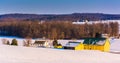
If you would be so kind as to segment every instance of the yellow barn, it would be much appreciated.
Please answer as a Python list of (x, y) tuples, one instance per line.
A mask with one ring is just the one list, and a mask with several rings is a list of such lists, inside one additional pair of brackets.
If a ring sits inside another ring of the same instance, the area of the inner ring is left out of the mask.
[[(109, 39), (105, 38), (86, 38), (83, 43), (84, 47), (84, 50), (98, 50), (106, 52), (109, 52), (110, 48), (110, 43)], [(80, 45), (80, 47), (81, 47), (81, 46)]]
[[(110, 48), (110, 43), (108, 39), (106, 38), (86, 38), (83, 43), (77, 42), (68, 42), (68, 44), (62, 48), (67, 49), (80, 50), (98, 50), (106, 52), (109, 52)], [(73, 44), (75, 45), (70, 45)]]

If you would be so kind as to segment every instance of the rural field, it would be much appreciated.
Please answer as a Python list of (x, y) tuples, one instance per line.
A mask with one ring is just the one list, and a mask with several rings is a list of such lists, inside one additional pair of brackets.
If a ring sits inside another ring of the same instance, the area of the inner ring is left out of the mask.
[(0, 63), (120, 63), (120, 0), (0, 0)]
[[(22, 45), (16, 46), (2, 45), (1, 41), (0, 42), (0, 51), (1, 49), (0, 56), (0, 62), (5, 63), (89, 63), (87, 62), (92, 63), (120, 63), (120, 54), (116, 54), (107, 52), (104, 52), (92, 50), (84, 50), (80, 51), (70, 50), (57, 49), (49, 48), (43, 48), (27, 47), (23, 47)], [(111, 48), (111, 52), (116, 52), (114, 53), (118, 52), (117, 53), (120, 51), (118, 43), (119, 45), (120, 43), (119, 44), (118, 40), (115, 40), (113, 41), (112, 39)], [(1, 37), (0, 36), (0, 40), (3, 38), (5, 38), (11, 40), (16, 37)], [(19, 42), (23, 41), (23, 39), (19, 38), (15, 38), (17, 39), (19, 44), (23, 44)], [(63, 39), (61, 42), (64, 41)]]

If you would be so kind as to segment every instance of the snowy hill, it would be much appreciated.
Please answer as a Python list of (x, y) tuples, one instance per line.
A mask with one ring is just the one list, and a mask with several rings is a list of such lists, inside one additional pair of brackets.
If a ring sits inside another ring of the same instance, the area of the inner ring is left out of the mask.
[[(14, 37), (0, 37), (0, 62), (3, 63), (120, 63), (120, 54), (116, 54), (105, 52), (90, 50), (84, 50), (80, 51), (70, 50), (54, 49), (46, 48), (42, 48), (26, 47), (22, 47), (22, 43), (24, 39)], [(1, 39), (2, 39), (5, 38), (11, 41), (14, 38), (16, 38), (18, 40), (19, 46), (12, 46), (6, 45), (2, 45)], [(117, 52), (115, 51), (119, 52), (120, 50), (120, 40), (118, 39), (114, 40), (111, 40), (111, 51), (114, 52), (114, 51)], [(60, 41), (59, 39), (59, 42), (64, 42), (62, 41), (66, 42), (61, 44), (65, 44), (67, 41), (66, 39), (65, 41), (63, 40)]]
[(32, 48), (28, 47), (12, 46), (2, 46), (4, 45), (0, 46), (0, 62), (3, 63), (120, 63), (120, 56), (119, 54), (115, 54), (103, 52), (97, 51), (81, 51), (65, 50), (50, 49), (42, 48)]
[(120, 52), (120, 39), (113, 39), (115, 40), (111, 40), (111, 49), (110, 47), (111, 51), (117, 52)]

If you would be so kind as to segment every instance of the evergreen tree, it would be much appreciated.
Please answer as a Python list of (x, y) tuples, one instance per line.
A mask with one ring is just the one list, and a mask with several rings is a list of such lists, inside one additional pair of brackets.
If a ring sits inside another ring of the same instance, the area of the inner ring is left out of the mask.
[(102, 36), (100, 33), (96, 33), (95, 38), (101, 38)]
[(11, 45), (19, 46), (18, 45), (17, 40), (15, 39), (13, 39)]
[(53, 42), (53, 46), (57, 46), (58, 45), (58, 41), (55, 39)]

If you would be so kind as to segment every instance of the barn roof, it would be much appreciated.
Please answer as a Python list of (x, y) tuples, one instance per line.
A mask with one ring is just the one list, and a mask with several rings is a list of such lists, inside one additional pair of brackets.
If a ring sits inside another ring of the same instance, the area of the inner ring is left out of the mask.
[(71, 43), (71, 41), (67, 43), (66, 46), (70, 47), (74, 47), (81, 43), (82, 42), (76, 42), (72, 41)]
[(104, 45), (106, 38), (86, 38), (83, 43), (83, 44), (94, 45)]
[(35, 41), (34, 44), (44, 44), (46, 42), (44, 41)]

